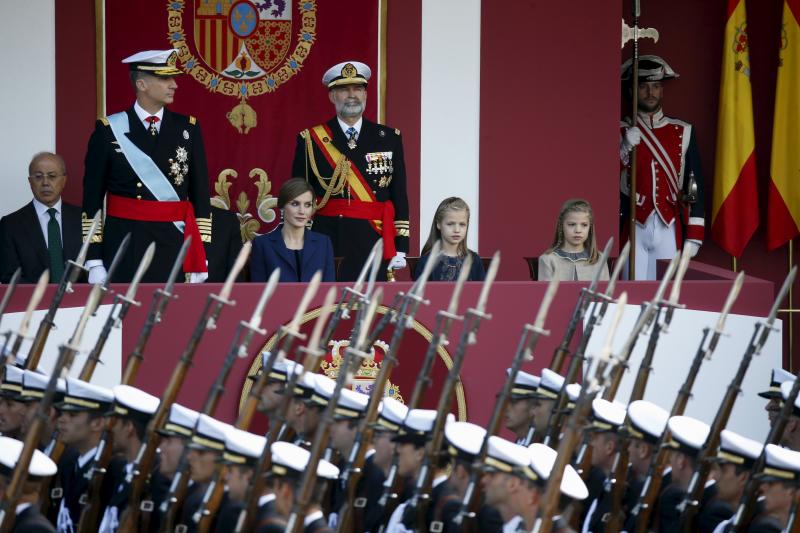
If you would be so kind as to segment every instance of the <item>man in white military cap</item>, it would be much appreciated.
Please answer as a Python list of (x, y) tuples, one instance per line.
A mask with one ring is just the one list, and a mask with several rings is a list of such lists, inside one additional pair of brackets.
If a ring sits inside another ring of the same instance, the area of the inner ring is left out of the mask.
[[(40, 402), (43, 397), (50, 379), (48, 375), (26, 369), (23, 374), (22, 387), (18, 401), (24, 403), (25, 412), (21, 429), (21, 434), (26, 435), (36, 415)], [(40, 439), (39, 449), (49, 456), (53, 446), (52, 436), (56, 428), (56, 422), (59, 415), (55, 405), (63, 401), (66, 390), (66, 381), (59, 377), (50, 412), (45, 422), (45, 426)]]
[(765, 406), (770, 424), (772, 425), (781, 407), (782, 403), (781, 385), (785, 382), (794, 382), (795, 375), (781, 368), (774, 368), (771, 372), (771, 377), (769, 389), (758, 393), (759, 396), (769, 401)]
[(392, 438), (399, 430), (408, 413), (408, 407), (396, 399), (389, 397), (384, 397), (379, 404), (378, 415), (373, 432), (372, 446), (375, 452), (372, 458), (374, 464), (382, 470), (385, 476), (389, 475), (394, 453), (394, 446)]
[[(114, 454), (125, 460), (124, 468), (126, 475), (130, 474), (144, 440), (147, 426), (158, 407), (160, 402), (158, 398), (132, 386), (124, 385), (119, 385), (113, 388), (115, 398), (114, 403), (109, 415), (115, 419), (111, 433)], [(99, 533), (108, 533), (116, 531), (119, 525), (119, 520), (129, 500), (130, 486), (122, 476), (115, 485), (111, 487), (112, 495), (108, 505), (102, 517), (99, 528)]]
[(725, 429), (720, 433), (720, 444), (715, 457), (711, 459), (715, 462), (717, 495), (701, 510), (697, 517), (697, 526), (703, 531), (714, 531), (720, 524), (727, 523), (737, 508), (741, 499), (755, 462), (762, 452), (763, 447), (761, 443), (737, 434), (732, 431)]
[[(782, 434), (780, 444), (793, 450), (800, 451), (800, 396), (798, 396), (791, 411), (791, 414)], [(781, 401), (779, 409), (783, 407), (784, 403), (788, 399), (795, 380), (784, 381), (780, 387)], [(775, 417), (779, 416), (776, 410)]]
[[(298, 366), (295, 362), (287, 359), (283, 359), (275, 362), (268, 376), (260, 397), (260, 401), (257, 410), (271, 420), (277, 415), (277, 410), (282, 403), (284, 398), (285, 388), (289, 377), (293, 371), (301, 372), (302, 366)], [(261, 374), (269, 356), (269, 352), (262, 352), (262, 364), (257, 373), (248, 377), (251, 381), (255, 381)]]
[[(670, 435), (670, 439), (667, 445), (671, 450), (670, 465), (672, 469), (670, 485), (664, 488), (659, 497), (658, 509), (659, 531), (672, 531), (679, 527), (681, 513), (676, 509), (685, 496), (692, 477), (697, 467), (697, 459), (710, 431), (710, 427), (702, 421), (686, 416), (674, 416), (669, 419), (667, 424)], [(711, 488), (711, 492), (705, 491), (701, 507), (712, 497), (715, 490)]]
[[(74, 448), (77, 454), (71, 462), (59, 465), (61, 486), (63, 493), (59, 506), (57, 525), (58, 531), (72, 531), (79, 521), (83, 506), (81, 500), (86, 492), (88, 480), (85, 476), (91, 466), (106, 423), (105, 415), (112, 406), (114, 399), (113, 390), (73, 378), (66, 378), (66, 391), (63, 401), (56, 405), (61, 414), (57, 421), (59, 437), (65, 445)], [(98, 512), (103, 513), (111, 495), (110, 487), (101, 493), (101, 503)], [(115, 471), (104, 482), (114, 483), (121, 471), (122, 460), (113, 464)]]
[[(639, 58), (638, 81), (638, 111), (635, 125), (629, 117), (621, 122), (620, 152), (621, 164), (620, 186), (621, 194), (621, 212), (623, 227), (627, 229), (629, 217), (630, 171), (630, 151), (637, 145), (636, 219), (635, 275), (637, 280), (656, 280), (656, 260), (671, 259), (687, 240), (690, 244), (691, 256), (696, 254), (704, 238), (704, 183), (695, 131), (691, 124), (665, 115), (662, 108), (665, 81), (679, 76), (660, 56), (644, 55)], [(626, 85), (625, 94), (631, 96), (632, 63), (630, 59), (621, 66), (622, 83)]]
[(318, 204), (313, 229), (329, 236), (334, 246), (334, 255), (343, 259), (338, 272), (339, 281), (355, 280), (375, 241), (382, 238), (384, 266), (379, 274), (381, 279), (386, 279), (386, 267), (397, 269), (406, 267), (405, 256), (409, 248), (409, 217), (403, 145), (399, 130), (375, 123), (363, 117), (367, 99), (367, 85), (373, 72), (366, 64), (355, 61), (347, 61), (335, 65), (325, 72), (322, 81), (337, 115), (326, 122), (300, 132), (297, 141), (291, 176), (306, 179), (314, 189)]
[[(525, 439), (534, 419), (534, 402), (535, 394), (540, 382), (539, 377), (520, 370), (517, 374), (512, 387), (508, 403), (503, 414), (504, 427), (514, 433), (517, 442), (521, 444)], [(507, 375), (511, 370), (507, 369)]]
[[(304, 373), (302, 381), (298, 381), (299, 387), (295, 387), (295, 392), (299, 394), (304, 407), (298, 422), (299, 429), (295, 443), (310, 449), (314, 438), (323, 412), (327, 406), (330, 395), (335, 385), (335, 381), (322, 374)], [(312, 387), (310, 393), (303, 388)]]
[(769, 443), (765, 448), (765, 463), (763, 471), (753, 474), (760, 483), (760, 490), (763, 497), (763, 512), (754, 518), (746, 531), (756, 533), (779, 532), (784, 530), (787, 526), (790, 513), (797, 496), (800, 483), (800, 452), (787, 449)]
[(129, 66), (131, 82), (136, 92), (136, 101), (125, 111), (99, 118), (88, 144), (83, 182), (83, 234), (85, 240), (95, 212), (105, 208), (104, 224), (92, 240), (86, 265), (89, 269), (89, 281), (94, 283), (105, 279), (106, 269), (126, 234), (131, 234), (130, 245), (115, 274), (115, 281), (124, 282), (131, 280), (143, 252), (150, 242), (158, 242), (158, 250), (142, 281), (165, 282), (185, 237), (191, 236), (191, 245), (182, 266), (189, 282), (202, 282), (208, 277), (206, 256), (203, 243), (211, 241), (211, 219), (206, 157), (200, 127), (195, 117), (171, 112), (166, 106), (172, 104), (177, 86), (175, 78), (183, 72), (177, 67), (178, 50), (171, 49), (138, 52), (122, 61)]
[[(270, 448), (272, 461), (270, 474), (273, 480), (273, 490), (276, 496), (275, 507), (277, 514), (261, 521), (257, 526), (257, 532), (262, 533), (283, 532), (287, 523), (280, 517), (289, 517), (295, 504), (303, 474), (307, 468), (310, 457), (310, 452), (296, 445), (286, 442), (277, 442), (271, 444)], [(320, 505), (329, 482), (335, 480), (339, 474), (339, 469), (328, 461), (320, 459), (316, 472), (316, 483), (310, 503), (304, 521), (304, 533), (333, 533), (326, 521)]]
[(564, 384), (565, 378), (559, 374), (549, 369), (543, 369), (539, 384), (534, 395), (533, 405), (535, 434), (542, 437), (536, 437), (537, 442), (541, 440), (548, 429), (547, 425), (559, 393)]
[[(38, 450), (34, 450), (28, 466), (28, 475), (16, 504), (13, 528), (9, 531), (23, 533), (48, 533), (56, 531), (52, 524), (39, 512), (39, 495), (42, 489), (42, 482), (56, 474), (57, 470), (56, 464), (46, 455)], [(14, 471), (24, 446), (21, 441), (3, 436), (0, 439), (0, 500), (4, 499)]]
[(0, 434), (13, 438), (24, 438), (21, 429), (26, 411), (24, 403), (19, 401), (19, 397), (22, 390), (22, 380), (24, 371), (20, 368), (10, 364), (6, 364), (5, 369), (0, 386)]

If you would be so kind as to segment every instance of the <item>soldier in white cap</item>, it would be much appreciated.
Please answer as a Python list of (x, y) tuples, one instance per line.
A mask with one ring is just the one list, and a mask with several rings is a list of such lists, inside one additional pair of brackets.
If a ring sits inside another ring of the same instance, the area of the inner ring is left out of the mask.
[[(113, 390), (115, 398), (112, 410), (108, 414), (116, 419), (111, 433), (114, 454), (124, 458), (126, 475), (130, 473), (144, 439), (147, 425), (157, 409), (160, 402), (158, 398), (129, 385), (117, 385)], [(110, 533), (115, 531), (119, 525), (119, 520), (128, 502), (130, 486), (123, 478), (112, 489), (112, 495), (99, 526), (99, 533)]]
[[(287, 417), (287, 423), (294, 432), (294, 443), (305, 447), (309, 449), (319, 421), (319, 416), (325, 405), (311, 401), (317, 379), (319, 378), (330, 379), (322, 375), (309, 372), (304, 372), (298, 379), (294, 387)], [(318, 407), (310, 407), (314, 403)]]
[[(336, 111), (336, 117), (303, 131), (298, 135), (292, 170), (293, 177), (303, 178), (314, 188), (318, 207), (314, 222), (314, 230), (329, 236), (333, 244), (335, 256), (344, 258), (338, 272), (339, 281), (355, 280), (375, 241), (382, 238), (384, 265), (394, 269), (405, 268), (409, 242), (409, 218), (403, 146), (399, 130), (374, 123), (363, 117), (367, 99), (367, 85), (372, 74), (371, 69), (362, 62), (348, 61), (333, 66), (323, 75), (322, 82)], [(380, 275), (385, 280), (386, 268), (382, 268)]]
[[(34, 450), (28, 466), (28, 476), (22, 487), (21, 494), (16, 503), (14, 522), (13, 528), (9, 531), (23, 533), (50, 533), (56, 531), (52, 524), (43, 516), (39, 512), (39, 495), (42, 489), (42, 482), (56, 474), (57, 468), (54, 462), (46, 455), (38, 450)], [(0, 440), (0, 501), (8, 495), (5, 494), (23, 448), (23, 443), (18, 440), (2, 436)]]
[[(621, 213), (626, 227), (629, 219), (630, 171), (630, 150), (637, 145), (636, 222), (635, 274), (637, 280), (656, 279), (656, 260), (673, 258), (687, 240), (690, 244), (690, 255), (695, 256), (704, 238), (704, 215), (703, 178), (694, 128), (691, 124), (665, 115), (662, 106), (665, 80), (676, 79), (679, 75), (660, 57), (653, 55), (642, 55), (639, 61), (638, 80), (638, 110), (636, 123), (632, 124), (629, 117), (621, 122), (620, 154), (621, 160)], [(625, 93), (629, 96), (632, 73), (631, 59), (622, 64), (622, 81), (627, 87)]]
[(539, 442), (547, 430), (547, 424), (559, 393), (564, 383), (565, 378), (559, 374), (548, 369), (543, 369), (539, 384), (534, 395), (533, 409), (534, 411), (534, 424), (536, 439)]
[[(796, 451), (800, 451), (800, 394), (794, 404), (789, 419), (781, 436), (781, 445)], [(788, 398), (791, 390), (794, 384), (794, 380), (784, 381), (780, 388), (781, 400), (780, 407), (782, 408), (784, 403)]]
[(763, 512), (752, 521), (747, 531), (755, 533), (780, 532), (786, 528), (792, 505), (796, 500), (800, 483), (800, 452), (787, 449), (769, 443), (765, 448), (765, 463), (763, 471), (753, 474), (760, 483), (760, 490), (763, 497)]
[[(72, 531), (78, 523), (82, 509), (81, 499), (86, 492), (88, 481), (85, 476), (91, 466), (106, 423), (105, 415), (112, 406), (114, 399), (113, 391), (78, 379), (66, 378), (66, 391), (63, 401), (57, 405), (60, 413), (57, 423), (60, 438), (66, 446), (74, 448), (77, 454), (72, 462), (59, 465), (63, 492), (58, 511), (57, 525), (58, 531)], [(103, 513), (111, 495), (111, 489), (120, 477), (124, 461), (118, 460), (109, 465), (109, 475), (104, 478), (99, 513)]]
[(785, 382), (794, 382), (795, 375), (781, 368), (774, 368), (771, 372), (770, 386), (767, 390), (758, 393), (759, 396), (768, 400), (768, 402), (765, 406), (765, 410), (767, 411), (769, 420), (771, 427), (781, 407), (782, 403), (781, 385)]
[(195, 117), (174, 113), (165, 107), (173, 103), (177, 84), (174, 78), (182, 73), (177, 64), (178, 49), (140, 51), (122, 61), (129, 66), (131, 81), (136, 93), (136, 100), (128, 110), (99, 118), (88, 144), (83, 182), (83, 234), (86, 238), (93, 216), (98, 210), (105, 209), (104, 224), (93, 239), (86, 265), (89, 269), (89, 282), (95, 283), (105, 279), (106, 269), (126, 233), (131, 235), (130, 245), (115, 274), (115, 281), (131, 281), (142, 254), (150, 242), (158, 242), (158, 252), (144, 275), (143, 281), (165, 282), (186, 235), (192, 238), (183, 268), (189, 282), (202, 282), (208, 277), (206, 256), (203, 243), (211, 241), (211, 219), (206, 157), (200, 127)]
[(22, 380), (24, 371), (20, 368), (10, 364), (6, 364), (2, 379), (0, 382), (0, 434), (13, 438), (25, 438), (21, 431), (26, 410), (24, 403), (19, 401), (19, 397), (22, 390)]
[[(21, 433), (25, 435), (34, 419), (40, 402), (43, 397), (51, 376), (25, 369), (23, 376), (22, 389), (17, 401), (24, 403), (25, 413), (21, 429)], [(52, 406), (45, 423), (45, 427), (42, 433), (39, 447), (48, 455), (51, 453), (53, 444), (52, 436), (56, 428), (56, 422), (59, 415), (56, 407)], [(62, 401), (66, 390), (66, 381), (60, 377), (57, 382), (57, 387), (54, 397), (53, 403), (57, 404)]]
[(385, 476), (389, 474), (394, 454), (394, 446), (392, 438), (399, 430), (408, 413), (408, 407), (396, 399), (389, 397), (384, 397), (379, 405), (377, 418), (373, 433), (372, 445), (375, 452), (372, 456), (373, 463), (382, 470)]
[[(275, 509), (277, 514), (261, 521), (257, 526), (257, 533), (275, 533), (284, 531), (286, 524), (280, 517), (288, 517), (295, 505), (302, 477), (308, 465), (310, 453), (306, 450), (296, 445), (286, 442), (277, 442), (271, 444), (272, 461), (270, 474), (273, 480), (273, 490), (275, 494)], [(320, 458), (316, 473), (316, 485), (304, 521), (304, 533), (332, 533), (333, 530), (328, 527), (320, 505), (329, 483), (337, 478), (339, 474), (339, 469), (328, 461)]]
[[(514, 433), (517, 442), (521, 444), (526, 437), (534, 418), (534, 402), (535, 394), (540, 382), (540, 378), (536, 376), (520, 370), (517, 374), (512, 387), (508, 403), (503, 415), (504, 427)], [(511, 369), (507, 369), (508, 374)]]
[(703, 531), (714, 531), (720, 524), (727, 523), (734, 513), (742, 497), (755, 462), (762, 452), (763, 444), (739, 435), (725, 428), (720, 435), (720, 444), (716, 455), (713, 459), (717, 471), (715, 476), (717, 489), (715, 497), (704, 507), (697, 517), (697, 526)]
[[(268, 376), (260, 397), (260, 401), (257, 410), (272, 420), (277, 413), (276, 410), (282, 403), (285, 391), (285, 387), (289, 377), (293, 371), (300, 371), (302, 367), (296, 365), (294, 361), (284, 359), (280, 361), (276, 361)], [(254, 382), (261, 374), (269, 356), (269, 352), (262, 352), (262, 366), (256, 374), (247, 377)]]

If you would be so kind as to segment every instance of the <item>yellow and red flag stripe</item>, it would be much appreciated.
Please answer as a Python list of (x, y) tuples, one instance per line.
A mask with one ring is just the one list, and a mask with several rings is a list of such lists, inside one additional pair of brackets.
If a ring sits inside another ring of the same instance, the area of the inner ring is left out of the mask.
[(767, 246), (770, 251), (783, 245), (800, 234), (800, 149), (800, 132), (797, 127), (800, 122), (800, 0), (785, 0), (784, 4), (779, 67), (777, 81), (772, 143), (772, 153), (770, 171), (771, 179), (769, 185), (767, 227)]
[(759, 223), (753, 113), (750, 74), (749, 49), (745, 0), (728, 0), (727, 19), (725, 30), (720, 93), (712, 217), (712, 237), (719, 246), (733, 256), (739, 257), (754, 233)]

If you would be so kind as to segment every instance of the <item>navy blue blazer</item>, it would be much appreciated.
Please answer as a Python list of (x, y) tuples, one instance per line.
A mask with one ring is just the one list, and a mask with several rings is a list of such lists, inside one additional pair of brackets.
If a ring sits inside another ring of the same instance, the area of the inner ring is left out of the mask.
[(294, 251), (286, 248), (281, 231), (281, 225), (274, 230), (254, 239), (251, 258), (251, 281), (256, 282), (267, 280), (275, 268), (280, 268), (280, 282), (308, 282), (317, 270), (322, 270), (322, 282), (335, 282), (334, 260), (332, 243), (328, 236), (308, 230), (304, 233), (304, 247), (301, 252), (301, 271), (299, 277), (297, 271)]

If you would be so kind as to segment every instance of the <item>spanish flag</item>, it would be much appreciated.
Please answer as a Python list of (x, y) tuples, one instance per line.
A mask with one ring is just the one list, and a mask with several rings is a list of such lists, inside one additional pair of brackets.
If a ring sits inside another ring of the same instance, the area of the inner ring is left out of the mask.
[(783, 245), (800, 234), (800, 148), (800, 133), (798, 127), (800, 117), (800, 0), (784, 0), (783, 21), (781, 34), (772, 143), (772, 153), (770, 170), (771, 178), (768, 195), (767, 240), (768, 250), (773, 250)]
[(712, 236), (721, 248), (735, 257), (739, 257), (758, 226), (759, 218), (757, 195), (754, 130), (750, 76), (749, 45), (745, 6), (745, 0), (728, 0), (722, 67), (717, 138), (712, 220)]

